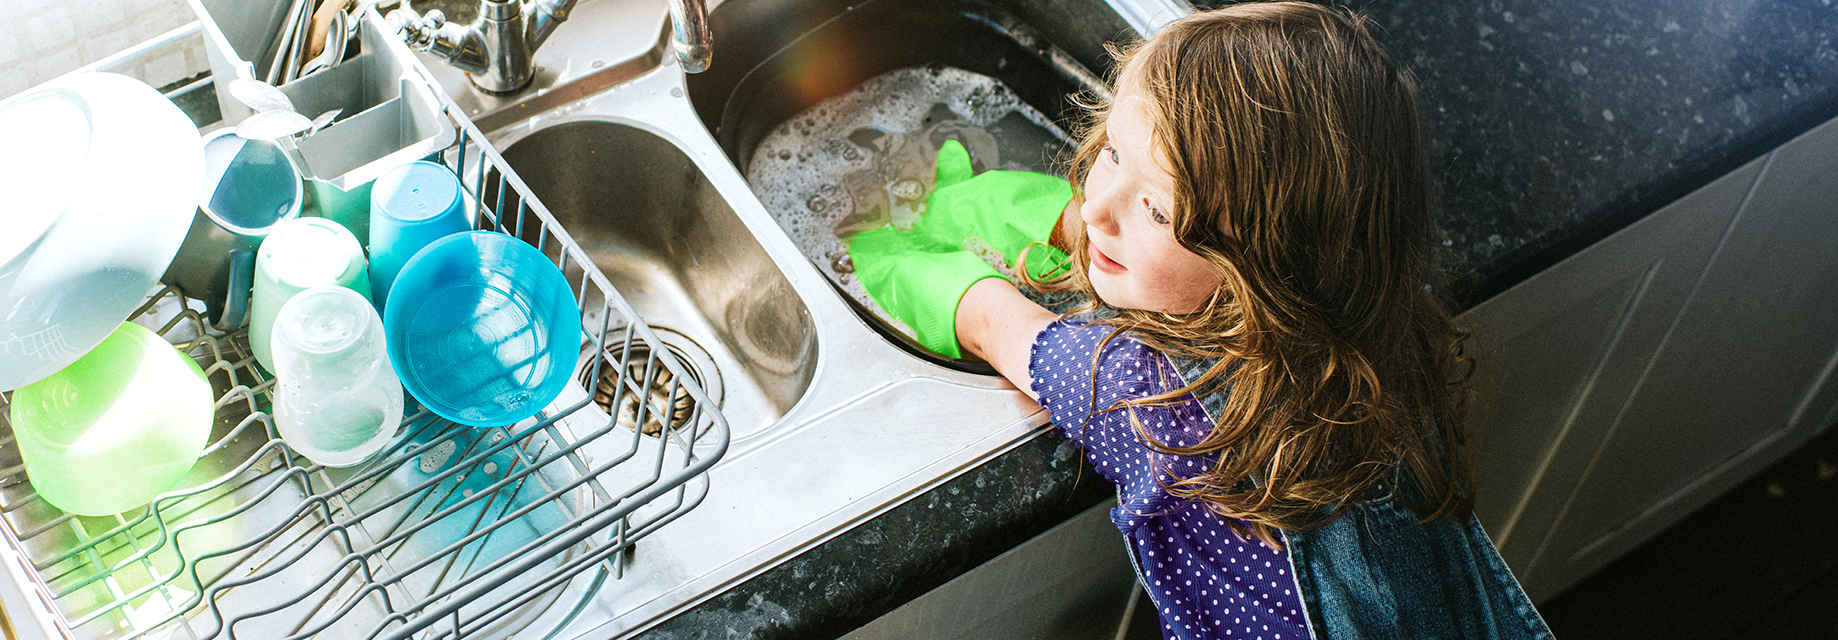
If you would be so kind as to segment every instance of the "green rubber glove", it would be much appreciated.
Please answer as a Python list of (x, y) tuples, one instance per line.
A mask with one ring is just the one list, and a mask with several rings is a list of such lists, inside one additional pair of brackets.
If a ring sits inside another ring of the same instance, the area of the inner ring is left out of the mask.
[(886, 226), (857, 234), (851, 241), (848, 249), (856, 275), (870, 296), (881, 308), (913, 329), (920, 344), (933, 351), (950, 358), (963, 357), (955, 332), (955, 315), (959, 301), (970, 286), (984, 278), (1003, 277), (985, 261), (957, 246), (942, 244), (929, 237)]
[(1071, 266), (1069, 256), (1063, 251), (1043, 241), (1035, 241), (1023, 246), (1022, 259), (1026, 262), (1021, 266), (1024, 273), (1035, 280), (1044, 281), (1057, 277)]
[[(975, 236), (1002, 253), (1009, 265), (1017, 265), (1022, 249), (1031, 243), (1046, 243), (1073, 194), (1072, 186), (1065, 179), (1045, 174), (1019, 171), (991, 170), (974, 175), (968, 151), (957, 140), (947, 140), (939, 150), (936, 163), (934, 191), (927, 197), (925, 212), (913, 226), (913, 231), (946, 246), (963, 247), (966, 239)], [(1030, 274), (1040, 278), (1040, 273), (1030, 268)]]

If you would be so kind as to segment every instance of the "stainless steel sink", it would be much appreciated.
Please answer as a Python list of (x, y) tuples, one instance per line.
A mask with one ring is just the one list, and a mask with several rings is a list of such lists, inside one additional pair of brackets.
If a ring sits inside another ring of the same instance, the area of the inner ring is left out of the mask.
[[(557, 124), (508, 141), (502, 155), (638, 313), (681, 356), (728, 417), (734, 441), (742, 441), (783, 416), (809, 388), (817, 360), (817, 342), (811, 314), (761, 246), (697, 165), (671, 142), (642, 129), (617, 122), (586, 120)], [(488, 187), (484, 197), (494, 202), (496, 193)]]
[[(698, 120), (674, 66), (661, 68), (486, 134), (512, 167), (667, 345), (678, 335), (707, 351), (723, 385), (721, 409), (735, 435), (726, 454), (710, 471), (707, 495), (699, 506), (639, 542), (623, 576), (593, 590), (584, 576), (567, 585), (556, 602), (590, 602), (559, 637), (613, 637), (647, 627), (1038, 434), (1046, 418), (1038, 406), (997, 377), (952, 370), (909, 356), (865, 324), (789, 240)], [(553, 611), (534, 623), (538, 627), (563, 619)]]

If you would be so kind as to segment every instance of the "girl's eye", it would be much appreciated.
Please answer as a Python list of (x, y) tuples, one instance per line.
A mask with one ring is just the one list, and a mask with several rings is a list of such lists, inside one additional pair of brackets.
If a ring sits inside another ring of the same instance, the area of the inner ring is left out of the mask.
[(1112, 145), (1107, 144), (1103, 146), (1102, 151), (1107, 154), (1110, 160), (1114, 164), (1121, 164), (1117, 150)]
[(1158, 224), (1166, 225), (1170, 223), (1168, 216), (1145, 197), (1143, 202), (1149, 213), (1152, 220)]

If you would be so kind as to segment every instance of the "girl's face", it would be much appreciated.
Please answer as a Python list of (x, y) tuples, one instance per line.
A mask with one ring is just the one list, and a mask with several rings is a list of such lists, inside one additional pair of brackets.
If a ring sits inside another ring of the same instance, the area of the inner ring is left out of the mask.
[(1173, 210), (1173, 179), (1150, 146), (1152, 126), (1144, 107), (1144, 99), (1131, 89), (1118, 92), (1105, 124), (1107, 144), (1086, 174), (1080, 215), (1086, 227), (1090, 265), (1088, 277), (1098, 296), (1110, 306), (1176, 314), (1195, 312), (1222, 286), (1223, 275), (1213, 264), (1181, 246), (1174, 238), (1170, 217)]

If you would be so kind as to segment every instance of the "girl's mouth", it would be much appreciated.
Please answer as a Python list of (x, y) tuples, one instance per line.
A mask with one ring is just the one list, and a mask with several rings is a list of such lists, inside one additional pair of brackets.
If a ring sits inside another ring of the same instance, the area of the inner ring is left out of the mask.
[(1120, 274), (1126, 272), (1127, 268), (1107, 256), (1094, 245), (1088, 245), (1088, 252), (1092, 266), (1105, 273)]

